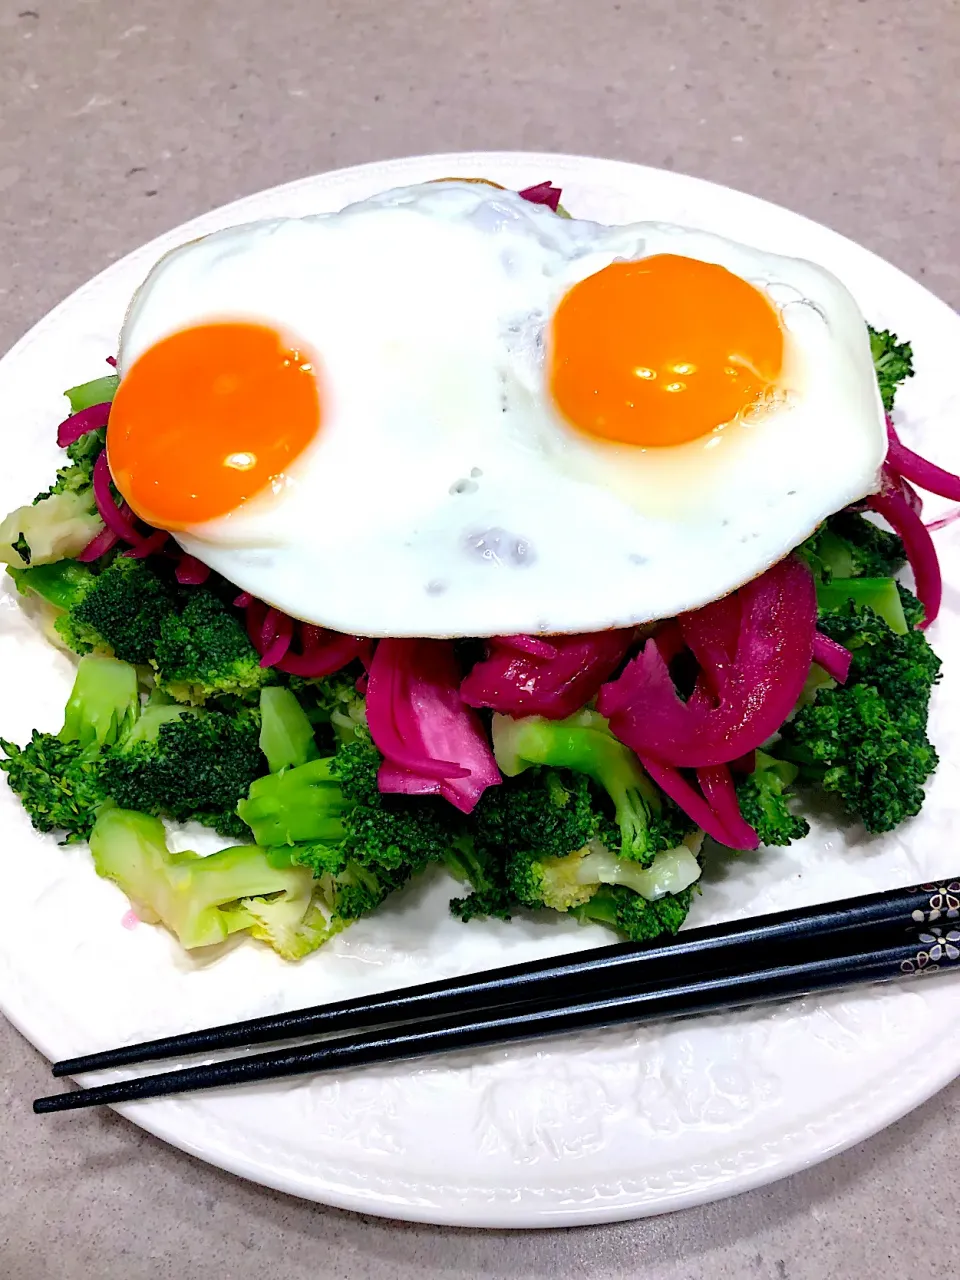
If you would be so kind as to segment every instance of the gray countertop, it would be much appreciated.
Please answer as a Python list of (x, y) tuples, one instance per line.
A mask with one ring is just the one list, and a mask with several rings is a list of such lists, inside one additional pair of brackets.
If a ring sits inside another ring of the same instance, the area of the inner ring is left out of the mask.
[[(313, 172), (393, 155), (473, 148), (556, 150), (622, 158), (711, 178), (790, 206), (868, 245), (955, 305), (960, 301), (956, 205), (960, 164), (960, 8), (954, 0), (833, 0), (787, 5), (778, 0), (593, 1), (561, 0), (357, 0), (339, 5), (293, 0), (0, 0), (0, 350), (91, 274), (154, 235), (234, 197)], [(240, 1182), (159, 1143), (110, 1113), (34, 1119), (27, 1102), (47, 1087), (43, 1061), (11, 1028), (0, 1025), (2, 1129), (6, 1174), (0, 1187), (0, 1273), (8, 1280), (110, 1280), (275, 1277), (595, 1277), (720, 1278), (918, 1277), (946, 1266), (960, 1241), (949, 1136), (960, 1135), (960, 1084), (857, 1149), (770, 1188), (702, 1209), (633, 1224), (531, 1234), (443, 1230), (368, 1219), (296, 1201)]]

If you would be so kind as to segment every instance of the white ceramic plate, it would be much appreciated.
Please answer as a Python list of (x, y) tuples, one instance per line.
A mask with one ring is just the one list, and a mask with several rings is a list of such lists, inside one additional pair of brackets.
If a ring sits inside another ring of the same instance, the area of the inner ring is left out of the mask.
[[(676, 1209), (761, 1185), (823, 1159), (894, 1121), (960, 1073), (960, 1040), (944, 1033), (960, 1016), (960, 981), (945, 977), (892, 989), (876, 989), (662, 1027), (618, 1029), (529, 1046), (120, 1108), (135, 1123), (207, 1161), (281, 1190), (364, 1212), (443, 1223), (524, 1227), (584, 1224)], [(62, 848), (35, 833), (4, 787), (0, 793), (0, 864), (6, 906), (0, 938), (0, 1003), (7, 1015), (47, 1057), (62, 1057), (126, 1041), (596, 945), (610, 935), (557, 919), (462, 925), (445, 911), (454, 886), (437, 873), (297, 967), (248, 941), (201, 961), (187, 958), (159, 928), (123, 928), (126, 902), (115, 887), (96, 878), (85, 846)], [(184, 225), (109, 268), (48, 315), (0, 363), (4, 466), (0, 471), (0, 509), (18, 505), (47, 483), (57, 459), (53, 428), (65, 411), (60, 390), (104, 371), (130, 294), (162, 251), (200, 233), (258, 217), (331, 209), (388, 187), (451, 174), (484, 175), (516, 189), (547, 178), (563, 186), (565, 204), (574, 214), (609, 222), (659, 218), (696, 225), (781, 252), (819, 260), (847, 282), (873, 324), (893, 327), (916, 346), (917, 377), (905, 389), (898, 415), (907, 440), (952, 469), (960, 467), (956, 366), (960, 321), (946, 306), (888, 264), (829, 230), (749, 196), (682, 176), (615, 162), (566, 156), (496, 153), (401, 159), (323, 175), (253, 196)], [(823, 827), (792, 848), (714, 860), (690, 923), (706, 923), (960, 873), (952, 828), (960, 787), (960, 594), (948, 585), (943, 613), (930, 636), (947, 663), (935, 699), (931, 733), (944, 758), (922, 815), (892, 836), (872, 839)], [(0, 734), (22, 742), (33, 726), (57, 729), (70, 680), (70, 661), (43, 641), (7, 591), (0, 599)], [(948, 582), (960, 585), (960, 524), (937, 535)]]

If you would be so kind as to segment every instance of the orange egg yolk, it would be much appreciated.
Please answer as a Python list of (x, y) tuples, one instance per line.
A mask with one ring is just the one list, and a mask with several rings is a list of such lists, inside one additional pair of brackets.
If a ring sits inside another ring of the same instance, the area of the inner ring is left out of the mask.
[(147, 349), (123, 375), (111, 411), (107, 433), (108, 462), (118, 490), (138, 515), (160, 529), (179, 530), (220, 517), (282, 480), (286, 469), (314, 439), (321, 425), (321, 406), (316, 373), (310, 360), (272, 328), (248, 323), (213, 323), (180, 330)]
[(637, 446), (671, 446), (693, 440), (736, 418), (778, 380), (783, 362), (784, 337), (777, 314), (760, 290), (722, 267), (679, 255), (661, 254), (634, 262), (616, 262), (576, 284), (563, 298), (554, 314), (549, 341), (551, 390), (556, 406), (573, 427), (590, 436)]

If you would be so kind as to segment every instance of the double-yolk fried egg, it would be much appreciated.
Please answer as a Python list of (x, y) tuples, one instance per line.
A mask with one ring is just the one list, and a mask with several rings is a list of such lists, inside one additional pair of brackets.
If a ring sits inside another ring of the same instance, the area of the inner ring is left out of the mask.
[(699, 231), (654, 222), (612, 227), (566, 218), (489, 185), (447, 181), (391, 191), (333, 214), (241, 225), (184, 245), (160, 260), (132, 301), (122, 332), (119, 387), (108, 428), (108, 459), (118, 488), (136, 512), (234, 583), (296, 617), (353, 634), (451, 636), (600, 630), (667, 617), (716, 599), (757, 575), (800, 543), (824, 517), (875, 489), (887, 442), (864, 321), (848, 291), (830, 274), (809, 262), (769, 254)]

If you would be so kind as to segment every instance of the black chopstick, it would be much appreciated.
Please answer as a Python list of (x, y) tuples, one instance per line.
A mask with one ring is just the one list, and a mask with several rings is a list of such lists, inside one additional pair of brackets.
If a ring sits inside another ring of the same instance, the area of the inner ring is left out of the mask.
[(599, 1028), (626, 1022), (641, 1023), (726, 1010), (854, 985), (888, 981), (911, 974), (959, 969), (960, 948), (940, 942), (925, 943), (916, 938), (866, 950), (766, 966), (736, 974), (702, 975), (639, 991), (606, 993), (598, 997), (548, 1001), (542, 1006), (483, 1010), (471, 1020), (456, 1015), (414, 1023), (395, 1031), (373, 1031), (330, 1041), (136, 1078), (37, 1099), (32, 1106), (37, 1114), (124, 1102), (320, 1072), (395, 1062), (442, 1053)]
[(953, 878), (931, 885), (899, 889), (688, 930), (665, 942), (649, 945), (624, 943), (545, 961), (536, 961), (384, 993), (360, 1000), (347, 1000), (146, 1041), (56, 1062), (51, 1069), (58, 1077), (136, 1063), (413, 1021), (450, 1014), (464, 1016), (481, 1010), (616, 989), (658, 979), (736, 968), (751, 948), (763, 947), (772, 961), (778, 953), (786, 959), (793, 947), (874, 926), (910, 927), (933, 918), (938, 893), (943, 899)]

